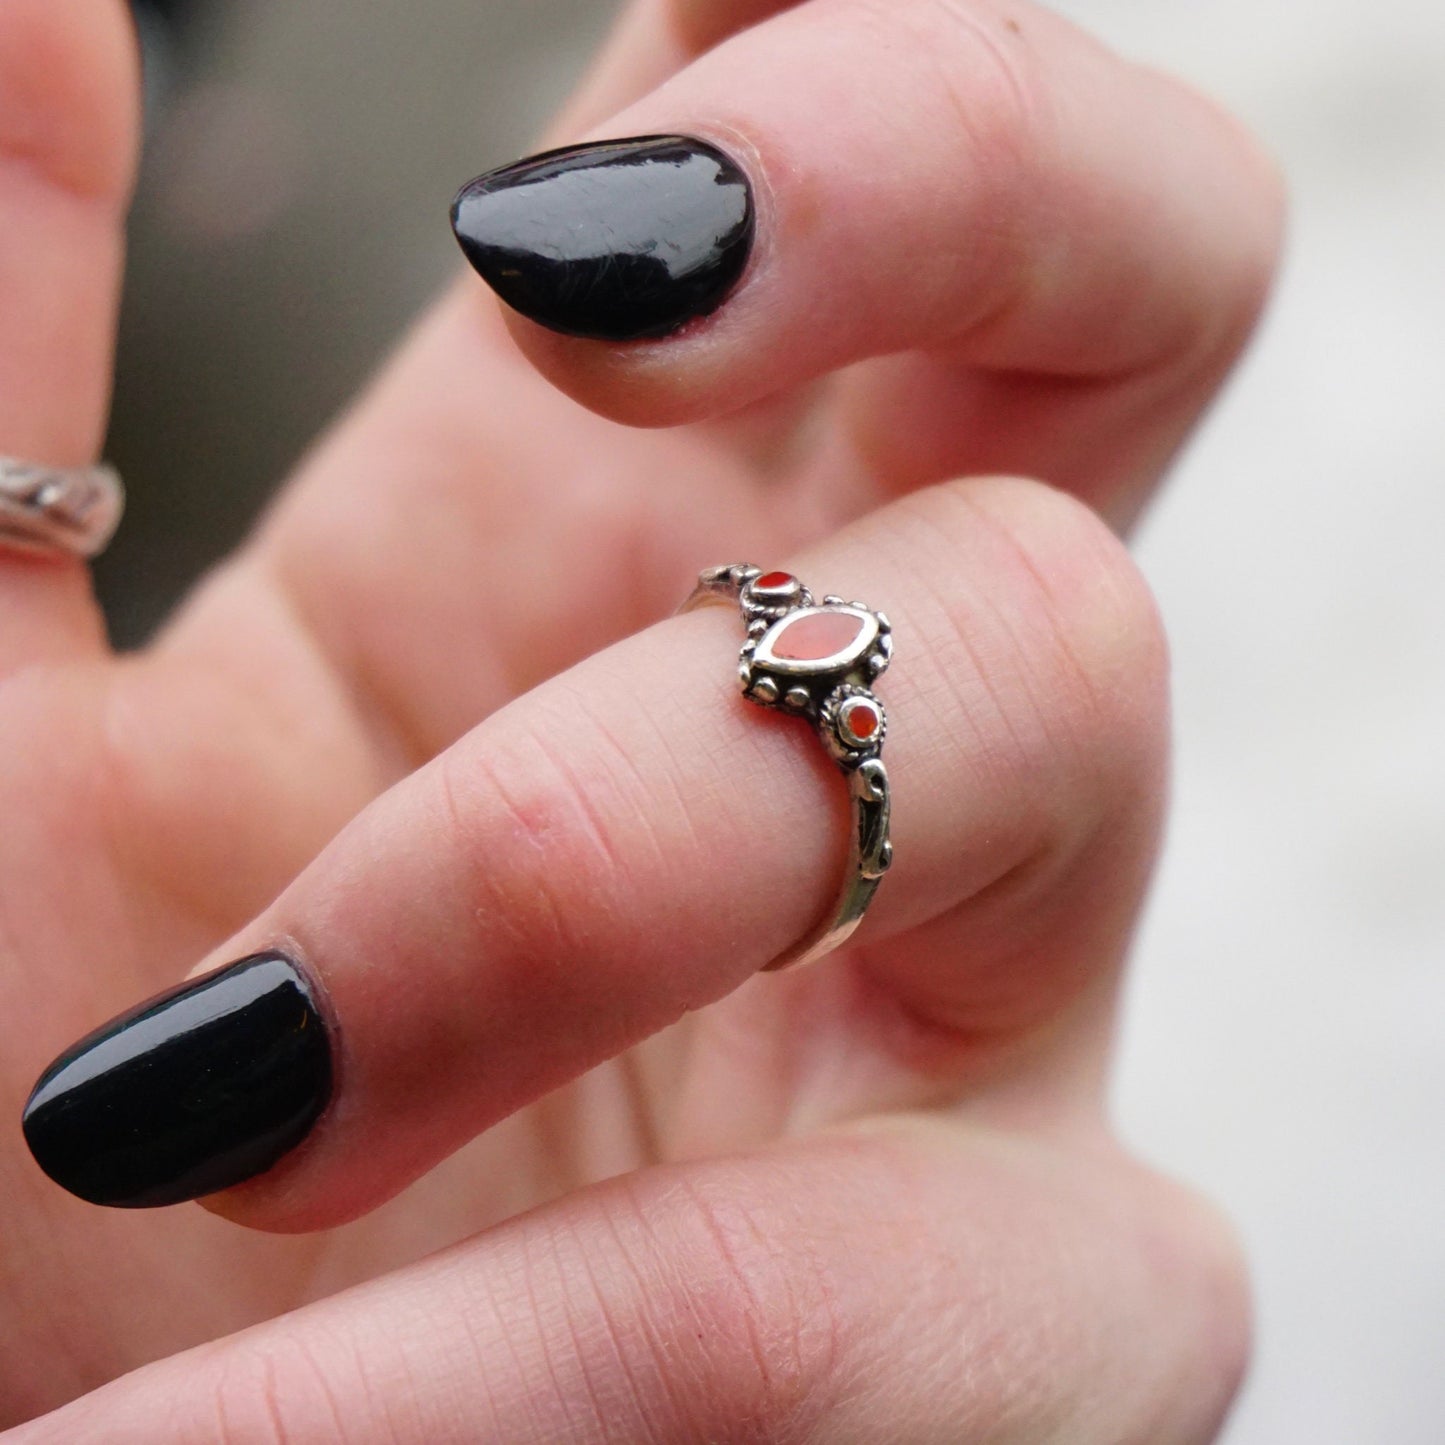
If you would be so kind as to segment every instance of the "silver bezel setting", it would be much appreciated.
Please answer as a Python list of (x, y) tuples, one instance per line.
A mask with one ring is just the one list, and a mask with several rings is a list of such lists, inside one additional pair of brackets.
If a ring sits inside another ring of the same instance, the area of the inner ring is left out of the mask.
[[(820, 710), (819, 733), (832, 756), (840, 763), (854, 765), (879, 753), (887, 733), (887, 712), (881, 700), (870, 689), (851, 683), (844, 683), (831, 693)], [(865, 739), (851, 732), (846, 725), (846, 704), (853, 699), (864, 699), (873, 705), (878, 715), (878, 727), (873, 735)]]
[[(887, 669), (892, 653), (891, 627), (885, 616), (860, 604), (829, 595), (821, 603), (801, 602), (774, 616), (772, 609), (749, 616), (747, 604), (743, 603), (749, 634), (740, 651), (739, 675), (742, 692), (753, 702), (807, 716), (821, 726), (823, 705), (844, 682), (864, 690)], [(816, 659), (797, 659), (778, 656), (771, 648), (770, 639), (781, 637), (800, 617), (831, 614), (857, 619), (860, 634), (834, 654)]]

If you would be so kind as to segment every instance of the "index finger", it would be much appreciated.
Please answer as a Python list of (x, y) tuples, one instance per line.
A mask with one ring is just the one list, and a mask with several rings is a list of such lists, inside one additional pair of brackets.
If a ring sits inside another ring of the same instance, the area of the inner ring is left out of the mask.
[[(836, 894), (847, 839), (842, 780), (801, 721), (763, 713), (738, 696), (739, 617), (710, 607), (651, 628), (521, 697), (362, 812), (265, 912), (214, 956), (240, 960), (153, 1000), (75, 1045), (48, 1069), (25, 1108), (26, 1139), (46, 1172), (85, 1199), (131, 1208), (232, 1190), (217, 1206), (232, 1217), (280, 1230), (330, 1226), (379, 1204), (486, 1127), (735, 989), (803, 938)], [(1076, 1065), (1104, 1050), (1100, 1015), (1112, 989), (1156, 837), (1165, 734), (1163, 653), (1152, 603), (1117, 540), (1080, 504), (1034, 484), (979, 482), (935, 489), (875, 514), (818, 550), (802, 576), (844, 579), (891, 615), (899, 656), (878, 689), (895, 722), (888, 741), (897, 858), (855, 944), (813, 969), (761, 980), (747, 1000), (767, 1022), (741, 1030), (708, 1015), (696, 1028), (753, 1037), (734, 1080), (731, 1048), (701, 1051), (632, 1116), (678, 1111), (690, 1138), (773, 1131), (780, 1117), (845, 1117), (892, 1103), (951, 1099), (995, 1069), (1026, 1071), (1053, 1106), (1089, 1110)], [(806, 1035), (809, 1068), (772, 1050)], [(866, 653), (880, 632), (847, 627)], [(705, 1089), (712, 1055), (726, 1086)]]

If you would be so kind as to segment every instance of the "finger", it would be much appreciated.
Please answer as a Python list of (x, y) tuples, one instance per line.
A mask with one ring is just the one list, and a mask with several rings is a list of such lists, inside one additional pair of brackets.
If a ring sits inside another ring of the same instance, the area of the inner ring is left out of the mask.
[[(116, 0), (9, 0), (0, 10), (0, 316), (5, 338), (0, 350), (0, 454), (65, 466), (93, 461), (102, 438), (109, 395), (112, 342), (120, 275), (122, 214), (135, 158), (136, 49), (125, 7)], [(84, 566), (76, 560), (29, 557), (0, 544), (0, 675), (30, 662), (96, 652), (104, 639)]]
[(692, 60), (732, 34), (791, 6), (797, 0), (635, 0), (621, 11), (619, 19), (577, 89), (547, 131), (557, 145), (596, 126), (612, 114), (654, 89)]
[[(1187, 87), (1120, 60), (1062, 19), (1028, 5), (860, 4), (853, 0), (810, 0), (726, 40), (658, 89), (591, 130), (596, 138), (680, 133), (716, 143), (752, 175), (758, 239), (742, 281), (717, 311), (660, 340), (617, 346), (565, 336), (513, 316), (516, 339), (549, 379), (607, 417), (650, 426), (723, 414), (863, 359), (923, 350), (948, 370), (1068, 382), (1073, 390), (1152, 377), (1148, 407), (1133, 386), (1100, 386), (1092, 411), (1053, 433), (1066, 443), (1044, 452), (1034, 434), (1059, 397), (1010, 389), (1013, 407), (1027, 411), (1007, 431), (1014, 453), (987, 459), (1022, 471), (1047, 458), (1041, 475), (1096, 495), (1107, 447), (1129, 430), (1149, 432), (1151, 462), (1171, 449), (1251, 327), (1271, 275), (1279, 230), (1278, 181), (1240, 129)], [(600, 294), (636, 306), (622, 252), (607, 250), (620, 218), (591, 210), (598, 191), (527, 184), (461, 218), (479, 244), (507, 232), (506, 268), (526, 267), (529, 233), (539, 254), (566, 254), (572, 237), (592, 259), (554, 271), (566, 288), (533, 313), (566, 330), (571, 308)], [(980, 407), (959, 418), (959, 387), (935, 383), (888, 435), (902, 431), (910, 453), (954, 462)], [(624, 230), (644, 247), (673, 241), (677, 204), (668, 190), (645, 246), (649, 216), (629, 214)], [(858, 76), (868, 77), (868, 104), (859, 104)]]
[[(805, 934), (836, 891), (847, 824), (841, 780), (810, 733), (737, 697), (738, 620), (720, 607), (654, 627), (514, 702), (360, 815), (279, 900), (213, 960), (279, 947), (304, 964), (244, 965), (183, 997), (169, 1022), (120, 1027), (120, 1059), (233, 1002), (238, 1010), (226, 1041), (168, 1053), (166, 1070), (145, 1070), (153, 1105), (137, 1101), (124, 1066), (91, 1091), (90, 1049), (46, 1078), (26, 1119), (32, 1147), (52, 1176), (100, 1202), (154, 1202), (212, 1191), (258, 1171), (311, 1128), (333, 1082), (336, 1098), (302, 1149), (222, 1202), (227, 1213), (272, 1228), (321, 1227), (375, 1205), (502, 1116), (731, 990)], [(993, 1056), (1114, 970), (1152, 846), (1164, 738), (1162, 654), (1152, 604), (1118, 541), (1081, 505), (1030, 483), (978, 483), (940, 489), (885, 511), (804, 559), (803, 577), (839, 577), (893, 616), (899, 661), (883, 681), (896, 732), (889, 738), (897, 860), (861, 937), (873, 989), (902, 989), (926, 1033), (938, 1017), (961, 1029), (976, 995)], [(881, 944), (978, 899), (972, 953), (937, 963), (929, 976)], [(164, 1100), (185, 1100), (184, 1153), (195, 1166), (178, 1166)], [(132, 1144), (115, 1153), (117, 1107), (137, 1110)], [(215, 1087), (229, 1101), (213, 1124), (194, 1132), (212, 1106), (192, 1092)], [(834, 1065), (823, 1030), (816, 1066)], [(321, 1025), (335, 1021), (329, 1056)]]
[(1212, 1216), (1178, 1190), (1108, 1157), (1087, 1159), (919, 1122), (898, 1122), (742, 1158), (646, 1171), (575, 1195), (417, 1266), (210, 1346), (152, 1365), (4, 1438), (13, 1445), (105, 1438), (109, 1445), (178, 1445), (218, 1439), (444, 1445), (454, 1442), (784, 1441), (1114, 1445), (1203, 1445), (1214, 1438), (1241, 1374), (1249, 1329), (1235, 1248)]

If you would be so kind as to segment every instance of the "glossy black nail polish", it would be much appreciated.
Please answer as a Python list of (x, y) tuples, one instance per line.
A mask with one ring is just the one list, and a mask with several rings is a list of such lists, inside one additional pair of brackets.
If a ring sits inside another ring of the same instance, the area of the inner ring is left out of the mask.
[(118, 1207), (147, 1207), (178, 1203), (228, 1187), (266, 1170), (304, 1138), (328, 1102), (332, 1081), (330, 1042), (310, 985), (293, 961), (277, 951), (248, 957), (151, 999), (96, 1030), (63, 1053), (42, 1075), (23, 1110), (23, 1130), (36, 1161), (53, 1180), (86, 1201)]
[(739, 279), (747, 262), (755, 227), (750, 185), (738, 165), (711, 144), (678, 135), (621, 140), (554, 150), (479, 176), (461, 189), (452, 206), (452, 227), (469, 262), (507, 304), (538, 323), (565, 334), (615, 341), (658, 337), (718, 308)]

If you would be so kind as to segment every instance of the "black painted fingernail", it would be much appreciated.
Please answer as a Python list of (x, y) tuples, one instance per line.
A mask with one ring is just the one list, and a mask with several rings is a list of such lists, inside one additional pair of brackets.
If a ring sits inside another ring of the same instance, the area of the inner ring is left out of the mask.
[(253, 955), (160, 995), (120, 1016), (72, 1046), (44, 1072), (25, 1106), (22, 1123), (27, 1142), (39, 1166), (57, 1183), (88, 1202), (119, 1207), (147, 1207), (178, 1203), (229, 1187), (266, 1170), (304, 1138), (328, 1102), (332, 1083), (330, 1043), (310, 985), (292, 960), (277, 951)]
[(566, 334), (617, 341), (663, 336), (716, 309), (736, 284), (747, 262), (755, 227), (750, 185), (739, 166), (714, 146), (683, 136), (657, 136), (557, 149), (481, 175), (462, 188), (452, 206), (452, 225), (466, 258), (506, 303), (538, 323)]

